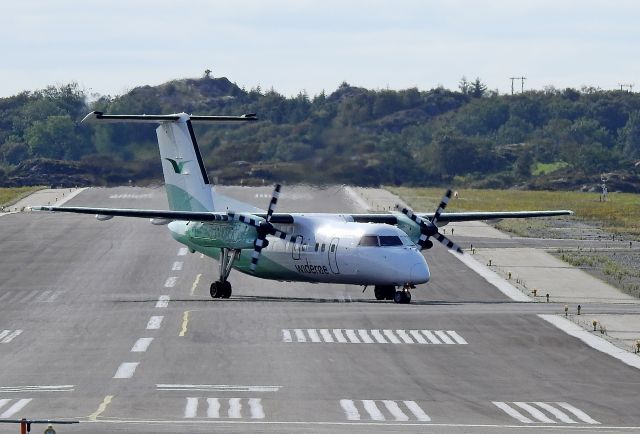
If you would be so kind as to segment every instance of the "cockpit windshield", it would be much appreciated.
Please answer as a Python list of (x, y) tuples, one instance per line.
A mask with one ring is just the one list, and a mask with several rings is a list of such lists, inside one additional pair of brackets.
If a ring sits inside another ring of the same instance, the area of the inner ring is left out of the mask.
[(374, 235), (364, 235), (361, 239), (358, 245), (361, 246), (379, 246), (378, 239), (378, 237)]
[(402, 241), (401, 241), (400, 237), (396, 236), (379, 236), (380, 247), (381, 246), (399, 246), (403, 245)]
[(408, 243), (403, 241), (400, 236), (392, 235), (364, 235), (360, 240), (358, 246), (380, 246), (384, 247), (408, 245), (412, 242), (407, 238)]

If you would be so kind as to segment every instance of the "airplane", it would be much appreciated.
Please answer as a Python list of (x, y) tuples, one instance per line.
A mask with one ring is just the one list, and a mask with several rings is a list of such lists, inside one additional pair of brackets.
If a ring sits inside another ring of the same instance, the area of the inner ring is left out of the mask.
[(82, 120), (86, 123), (159, 123), (156, 131), (167, 195), (170, 210), (118, 209), (113, 208), (32, 206), (33, 211), (65, 212), (95, 215), (98, 220), (107, 220), (116, 217), (150, 218), (152, 224), (167, 225), (170, 235), (193, 253), (198, 252), (219, 261), (219, 279), (210, 284), (210, 295), (214, 298), (230, 298), (233, 288), (228, 279), (232, 269), (260, 278), (281, 281), (349, 284), (373, 287), (376, 300), (392, 300), (397, 303), (411, 303), (411, 289), (430, 280), (430, 269), (421, 251), (434, 247), (431, 238), (462, 255), (462, 249), (439, 231), (439, 227), (451, 222), (512, 218), (546, 217), (574, 214), (568, 210), (501, 212), (444, 212), (452, 193), (448, 190), (434, 213), (418, 213), (398, 205), (396, 211), (385, 213), (275, 213), (282, 186), (276, 185), (266, 211), (218, 193), (211, 184), (197, 143), (192, 124), (198, 122), (256, 122), (256, 114), (236, 116), (197, 116), (184, 113), (165, 115), (116, 115), (93, 111)]

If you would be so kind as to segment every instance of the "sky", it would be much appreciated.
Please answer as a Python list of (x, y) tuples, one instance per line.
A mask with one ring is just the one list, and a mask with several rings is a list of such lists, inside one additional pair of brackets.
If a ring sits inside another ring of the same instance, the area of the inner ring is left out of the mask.
[(343, 82), (372, 89), (403, 89), (414, 87), (425, 90), (440, 86), (455, 89), (463, 76), (470, 80), (478, 77), (490, 88), (509, 94), (512, 76), (526, 76), (525, 89), (535, 89), (592, 86), (604, 89), (619, 88), (619, 83), (637, 83), (640, 91), (640, 2), (623, 0), (441, 0), (364, 0), (267, 0), (219, 1), (189, 0), (119, 1), (22, 0), (0, 2), (0, 97), (76, 81), (89, 94), (120, 95), (137, 86), (160, 84), (174, 79), (199, 77), (210, 68), (214, 77), (225, 77), (248, 90), (257, 86), (291, 96), (303, 91), (310, 95), (333, 91)]

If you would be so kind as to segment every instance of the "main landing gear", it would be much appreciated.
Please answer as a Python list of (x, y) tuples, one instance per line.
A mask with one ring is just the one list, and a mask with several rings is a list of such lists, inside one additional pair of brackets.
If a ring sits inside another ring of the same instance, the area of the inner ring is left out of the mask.
[(392, 300), (396, 303), (402, 304), (406, 304), (410, 303), (411, 299), (410, 287), (405, 287), (400, 290), (396, 290), (396, 287), (392, 285), (378, 285), (374, 287), (374, 294), (377, 300)]
[(219, 261), (220, 263), (220, 276), (219, 280), (212, 283), (210, 287), (210, 294), (212, 298), (229, 298), (232, 293), (232, 288), (231, 283), (227, 280), (232, 267), (233, 263), (238, 257), (240, 253), (240, 250), (222, 248)]

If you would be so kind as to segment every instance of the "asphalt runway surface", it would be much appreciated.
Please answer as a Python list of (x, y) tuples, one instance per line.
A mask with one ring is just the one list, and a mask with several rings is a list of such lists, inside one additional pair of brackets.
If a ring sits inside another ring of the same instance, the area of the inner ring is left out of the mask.
[[(432, 272), (432, 281), (415, 289), (411, 306), (373, 300), (372, 288), (343, 285), (285, 283), (261, 280), (232, 271), (233, 297), (211, 300), (207, 286), (217, 278), (217, 262), (197, 254), (190, 254), (170, 237), (165, 227), (152, 225), (145, 219), (116, 218), (102, 223), (89, 216), (33, 212), (0, 217), (0, 418), (79, 419), (80, 425), (56, 426), (57, 432), (343, 432), (447, 432), (630, 431), (640, 426), (639, 371), (587, 346), (537, 317), (541, 313), (559, 313), (559, 304), (514, 303), (439, 245), (425, 253)], [(88, 189), (65, 205), (161, 209), (167, 207), (163, 188)], [(322, 190), (299, 187), (285, 189), (276, 211), (361, 212), (338, 186)], [(271, 188), (222, 187), (220, 191), (266, 209)], [(582, 309), (603, 312), (624, 312), (635, 307), (593, 304)], [(17, 432), (17, 426), (0, 425), (0, 432)]]

